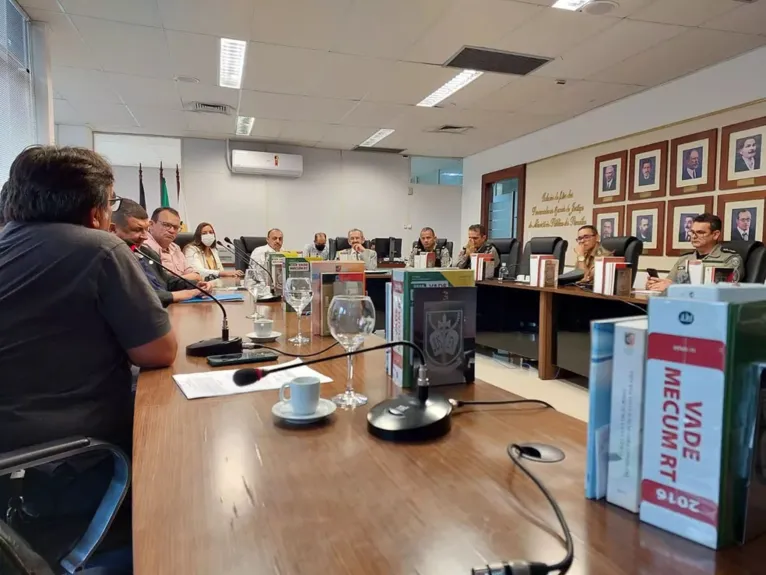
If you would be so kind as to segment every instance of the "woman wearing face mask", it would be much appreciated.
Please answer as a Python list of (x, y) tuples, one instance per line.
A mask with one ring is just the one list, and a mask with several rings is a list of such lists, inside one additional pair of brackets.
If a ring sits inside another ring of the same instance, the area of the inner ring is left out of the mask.
[(216, 237), (214, 229), (212, 225), (203, 221), (197, 227), (194, 233), (193, 240), (183, 250), (189, 264), (204, 278), (242, 277), (244, 275), (240, 270), (232, 271), (225, 271), (221, 262), (216, 245)]

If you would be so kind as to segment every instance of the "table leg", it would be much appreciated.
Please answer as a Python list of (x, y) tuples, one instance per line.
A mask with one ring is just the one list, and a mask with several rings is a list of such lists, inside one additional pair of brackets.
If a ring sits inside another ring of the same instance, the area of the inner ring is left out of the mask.
[(554, 365), (555, 347), (554, 321), (553, 300), (553, 293), (549, 291), (541, 291), (539, 301), (538, 348), (539, 352), (538, 369), (538, 375), (540, 379), (547, 380), (554, 379), (556, 370)]

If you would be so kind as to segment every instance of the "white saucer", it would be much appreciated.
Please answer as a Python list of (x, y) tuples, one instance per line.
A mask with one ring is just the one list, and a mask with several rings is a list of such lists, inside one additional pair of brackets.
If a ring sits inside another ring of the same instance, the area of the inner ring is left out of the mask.
[(331, 401), (326, 399), (320, 398), (316, 413), (305, 415), (297, 415), (292, 412), (292, 405), (288, 402), (278, 402), (272, 408), (272, 414), (279, 419), (292, 424), (306, 424), (318, 422), (332, 414), (336, 409), (336, 405)]
[(281, 332), (272, 331), (270, 335), (266, 337), (261, 337), (257, 336), (254, 332), (250, 333), (245, 336), (255, 342), (260, 343), (264, 343), (273, 342), (282, 335)]

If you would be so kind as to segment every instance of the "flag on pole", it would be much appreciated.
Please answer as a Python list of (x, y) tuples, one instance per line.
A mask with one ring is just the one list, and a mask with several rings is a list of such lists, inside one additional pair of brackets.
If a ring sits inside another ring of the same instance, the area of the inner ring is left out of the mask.
[(146, 210), (146, 200), (143, 179), (142, 165), (139, 163), (139, 204)]
[(185, 233), (188, 232), (185, 220), (183, 220), (183, 216), (186, 210), (182, 210), (181, 202), (180, 197), (181, 193), (180, 174), (179, 167), (180, 166), (176, 165), (176, 175), (177, 197), (177, 206), (179, 211), (182, 215), (181, 227), (180, 231)]
[(164, 177), (163, 167), (161, 161), (160, 170), (160, 180), (161, 202), (161, 207), (171, 207), (169, 199), (168, 191), (166, 181)]

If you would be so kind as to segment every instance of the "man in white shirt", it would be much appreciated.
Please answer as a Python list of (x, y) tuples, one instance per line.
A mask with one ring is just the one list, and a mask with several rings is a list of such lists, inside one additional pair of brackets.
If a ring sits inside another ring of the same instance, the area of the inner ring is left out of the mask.
[(365, 270), (373, 270), (377, 269), (377, 253), (373, 250), (364, 248), (364, 235), (362, 231), (358, 229), (351, 229), (348, 233), (347, 239), (351, 247), (337, 252), (336, 256), (336, 260), (359, 260), (364, 262), (365, 266)]
[(268, 230), (267, 237), (267, 244), (252, 251), (250, 262), (250, 268), (256, 270), (256, 275), (259, 281), (265, 282), (270, 284), (270, 271), (267, 273), (266, 257), (268, 253), (273, 253), (281, 251), (283, 244), (283, 234), (281, 230), (275, 228)]

